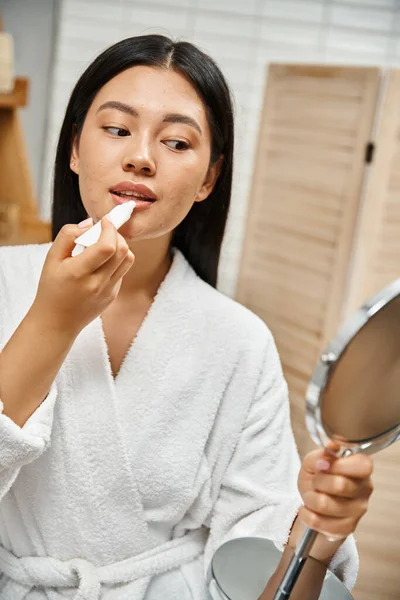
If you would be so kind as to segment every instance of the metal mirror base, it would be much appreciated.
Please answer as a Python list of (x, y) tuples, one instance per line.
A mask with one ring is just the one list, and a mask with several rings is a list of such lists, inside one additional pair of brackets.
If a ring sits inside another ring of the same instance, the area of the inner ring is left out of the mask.
[[(213, 558), (209, 573), (208, 582), (210, 594), (213, 600), (258, 600), (275, 570), (281, 558), (281, 553), (270, 540), (262, 538), (248, 537), (233, 540), (226, 543), (218, 549)], [(342, 582), (332, 573), (328, 571), (320, 596), (320, 600), (353, 600), (352, 596)]]

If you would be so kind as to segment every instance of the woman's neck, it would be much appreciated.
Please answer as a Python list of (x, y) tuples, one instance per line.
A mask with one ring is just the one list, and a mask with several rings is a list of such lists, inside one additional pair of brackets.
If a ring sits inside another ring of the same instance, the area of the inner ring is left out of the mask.
[(154, 239), (145, 240), (135, 243), (129, 243), (130, 248), (135, 256), (135, 261), (128, 273), (124, 276), (118, 298), (120, 300), (128, 299), (137, 294), (145, 295), (152, 299), (155, 295), (160, 285), (169, 271), (172, 260), (170, 249), (172, 235), (170, 235)]

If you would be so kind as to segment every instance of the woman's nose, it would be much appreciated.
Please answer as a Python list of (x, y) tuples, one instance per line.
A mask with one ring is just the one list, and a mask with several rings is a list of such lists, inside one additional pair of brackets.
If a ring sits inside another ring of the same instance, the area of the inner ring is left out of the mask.
[(143, 173), (147, 175), (153, 175), (156, 171), (156, 163), (151, 151), (150, 144), (143, 141), (140, 143), (134, 143), (130, 144), (129, 149), (126, 153), (123, 160), (123, 167), (124, 171), (133, 171), (139, 173)]

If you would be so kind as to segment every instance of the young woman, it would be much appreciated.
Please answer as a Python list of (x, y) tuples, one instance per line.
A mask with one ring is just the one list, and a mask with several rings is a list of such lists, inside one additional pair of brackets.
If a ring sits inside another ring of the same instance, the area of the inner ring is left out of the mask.
[[(231, 193), (233, 145), (233, 118), (229, 90), (216, 63), (192, 44), (152, 35), (123, 40), (102, 53), (78, 80), (67, 108), (56, 155), (53, 214), (53, 244), (0, 248), (0, 409), (0, 599), (35, 600), (73, 598), (82, 600), (207, 599), (205, 573), (215, 550), (226, 540), (240, 536), (265, 536), (286, 547), (280, 568), (308, 524), (321, 532), (311, 554), (310, 589), (319, 590), (328, 564), (351, 588), (357, 573), (357, 555), (351, 535), (366, 508), (371, 489), (371, 460), (363, 455), (336, 460), (318, 449), (307, 456), (300, 466), (290, 424), (287, 390), (271, 333), (257, 316), (216, 290), (217, 269)], [(129, 221), (118, 231), (103, 215), (132, 196), (138, 203)], [(75, 238), (99, 219), (103, 225), (99, 242), (71, 258)]]

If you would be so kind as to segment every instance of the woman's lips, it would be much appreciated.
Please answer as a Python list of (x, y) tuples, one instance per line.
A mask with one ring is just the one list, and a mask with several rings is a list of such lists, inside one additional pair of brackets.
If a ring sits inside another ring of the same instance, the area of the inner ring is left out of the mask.
[(137, 210), (141, 210), (150, 208), (154, 203), (154, 201), (148, 201), (135, 196), (123, 196), (110, 192), (114, 203), (117, 204), (121, 204), (130, 200), (134, 201), (136, 205), (131, 217), (134, 217), (134, 215)]
[(134, 197), (135, 195), (153, 200), (153, 201), (157, 199), (155, 192), (145, 185), (128, 180), (122, 181), (110, 188), (110, 192), (122, 193), (122, 194), (126, 193), (126, 195)]

